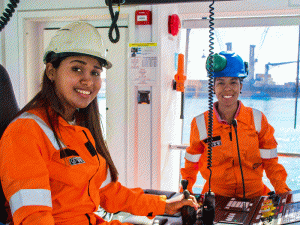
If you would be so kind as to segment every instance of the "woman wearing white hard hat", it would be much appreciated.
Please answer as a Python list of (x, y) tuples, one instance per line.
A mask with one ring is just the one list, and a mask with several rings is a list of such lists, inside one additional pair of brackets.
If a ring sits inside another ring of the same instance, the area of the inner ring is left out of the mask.
[(118, 224), (122, 222), (116, 221), (106, 222), (99, 216), (95, 214), (99, 206), (112, 213), (124, 211), (134, 214), (152, 217), (163, 213), (174, 214), (184, 205), (189, 205), (197, 208), (195, 198), (184, 200), (181, 195), (177, 200), (171, 202), (163, 196), (144, 194), (142, 188), (129, 189), (121, 185), (118, 181), (118, 173), (106, 145), (101, 132), (97, 100), (96, 96), (101, 87), (101, 73), (103, 67), (109, 69), (111, 64), (105, 57), (105, 52), (100, 35), (93, 26), (85, 22), (74, 22), (59, 30), (52, 39), (45, 53), (44, 60), (46, 67), (43, 78), (42, 89), (20, 112), (12, 123), (8, 126), (0, 142), (0, 174), (4, 192), (9, 204), (14, 224), (43, 224), (47, 225), (56, 224), (72, 225)]
[[(185, 157), (185, 167), (181, 169), (182, 178), (189, 181), (188, 190), (192, 192), (193, 185), (195, 184), (199, 170), (202, 176), (206, 180), (202, 192), (203, 193), (207, 192), (209, 188), (209, 180), (211, 180), (211, 189), (216, 195), (232, 197), (240, 197), (253, 198), (264, 195), (268, 195), (270, 190), (262, 181), (264, 171), (277, 193), (283, 193), (291, 190), (286, 183), (287, 174), (284, 167), (278, 163), (277, 150), (277, 144), (274, 134), (274, 128), (269, 124), (265, 115), (261, 112), (255, 109), (244, 106), (242, 102), (238, 99), (242, 88), (242, 80), (248, 75), (248, 64), (242, 60), (240, 56), (233, 52), (223, 52), (214, 54), (212, 58), (212, 75), (214, 79), (214, 91), (218, 101), (213, 104), (213, 112), (212, 163), (210, 168), (212, 171), (211, 179), (207, 161), (208, 149), (208, 111), (197, 116), (193, 119), (191, 124), (190, 145), (187, 149)], [(209, 69), (209, 63), (206, 68)]]

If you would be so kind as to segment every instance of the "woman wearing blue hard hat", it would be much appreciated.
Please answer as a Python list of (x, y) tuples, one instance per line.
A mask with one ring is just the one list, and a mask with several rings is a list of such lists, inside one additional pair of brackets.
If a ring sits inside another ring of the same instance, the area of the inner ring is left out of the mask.
[[(233, 52), (221, 52), (218, 54), (214, 54), (212, 58), (212, 75), (214, 79), (214, 92), (218, 100), (213, 104), (213, 129), (212, 152), (212, 166), (211, 189), (215, 194), (224, 196), (253, 198), (258, 196), (267, 195), (271, 190), (262, 182), (263, 172), (264, 170), (267, 176), (277, 193), (283, 193), (291, 190), (286, 184), (287, 173), (282, 165), (278, 163), (277, 150), (277, 143), (274, 136), (274, 128), (269, 124), (265, 115), (261, 112), (255, 109), (244, 106), (242, 102), (238, 100), (242, 87), (242, 80), (248, 75), (248, 64), (243, 61), (241, 57)], [(188, 190), (192, 192), (192, 188), (196, 181), (198, 170), (206, 181), (202, 193), (208, 192), (208, 183), (210, 172), (207, 168), (208, 140), (208, 111), (207, 111), (193, 118), (191, 125), (190, 145), (187, 149), (185, 157), (185, 167), (181, 169), (182, 178), (189, 181)]]

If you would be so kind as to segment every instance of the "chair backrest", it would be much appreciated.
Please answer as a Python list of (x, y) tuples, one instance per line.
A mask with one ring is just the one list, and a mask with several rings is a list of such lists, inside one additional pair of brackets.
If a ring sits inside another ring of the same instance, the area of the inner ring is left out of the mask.
[(15, 116), (19, 110), (15, 97), (13, 90), (13, 88), (8, 74), (5, 68), (1, 65), (0, 66), (0, 138), (8, 125)]
[[(8, 74), (5, 68), (1, 65), (0, 66), (0, 139), (4, 131), (8, 125), (15, 116), (19, 110), (16, 99), (14, 94), (12, 85)], [(0, 222), (4, 223), (5, 225), (8, 216), (5, 205), (6, 200), (3, 193), (2, 187), (0, 184)]]

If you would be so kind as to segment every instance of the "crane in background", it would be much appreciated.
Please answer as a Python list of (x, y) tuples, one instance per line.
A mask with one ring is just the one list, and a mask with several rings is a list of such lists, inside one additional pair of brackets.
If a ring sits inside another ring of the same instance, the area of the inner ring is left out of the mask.
[(260, 52), (261, 49), (263, 45), (270, 27), (265, 27), (264, 31), (262, 33), (259, 44), (258, 43), (258, 52), (256, 58), (255, 55), (255, 49), (257, 46), (255, 45), (250, 45), (249, 56), (249, 68), (248, 81), (249, 81), (251, 86), (254, 84), (255, 80), (255, 72), (254, 67), (255, 69), (255, 64), (258, 60), (258, 59)]
[(267, 82), (269, 71), (271, 66), (278, 66), (292, 63), (296, 63), (298, 61), (289, 61), (287, 62), (271, 63), (269, 62), (266, 64), (265, 65), (264, 81), (265, 85)]

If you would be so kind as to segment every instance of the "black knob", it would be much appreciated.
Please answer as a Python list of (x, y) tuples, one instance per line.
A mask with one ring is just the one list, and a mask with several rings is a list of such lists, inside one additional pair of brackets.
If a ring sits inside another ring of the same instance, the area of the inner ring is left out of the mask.
[(181, 183), (183, 190), (186, 190), (188, 185), (188, 180), (181, 180)]

